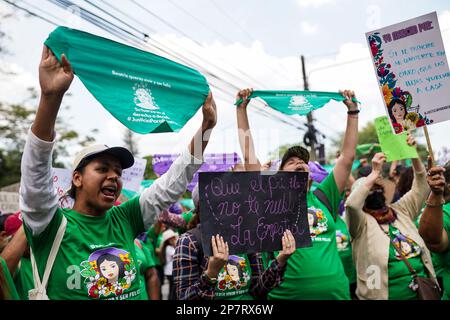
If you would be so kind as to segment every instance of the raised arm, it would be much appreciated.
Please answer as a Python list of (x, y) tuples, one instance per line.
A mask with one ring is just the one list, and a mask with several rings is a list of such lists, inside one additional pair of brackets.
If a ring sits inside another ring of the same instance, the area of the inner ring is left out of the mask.
[(384, 153), (376, 153), (372, 160), (372, 171), (362, 183), (355, 182), (356, 184), (350, 194), (345, 204), (346, 210), (346, 214), (350, 235), (351, 233), (352, 238), (356, 238), (361, 235), (366, 223), (366, 214), (363, 210), (365, 201), (376, 181), (382, 175), (382, 167), (386, 160)]
[(357, 103), (352, 100), (355, 98), (355, 93), (349, 90), (341, 91), (340, 92), (346, 99), (344, 102), (348, 109), (347, 124), (341, 153), (336, 162), (333, 172), (335, 180), (339, 193), (343, 192), (351, 171), (356, 152), (356, 148), (358, 141), (358, 114), (357, 112), (358, 108)]
[(261, 164), (256, 155), (255, 148), (251, 131), (249, 125), (248, 117), (247, 112), (247, 107), (250, 101), (248, 98), (252, 93), (253, 89), (245, 89), (240, 91), (239, 91), (236, 97), (236, 100), (242, 99), (243, 102), (236, 107), (237, 120), (239, 141), (241, 149), (244, 159), (244, 164), (246, 171), (261, 171)]
[(159, 214), (179, 199), (186, 190), (187, 186), (192, 179), (195, 172), (199, 169), (203, 162), (203, 153), (208, 143), (209, 138), (217, 120), (216, 105), (210, 92), (202, 108), (203, 114), (203, 119), (202, 124), (194, 136), (189, 146), (174, 162), (166, 173), (159, 178), (148, 188), (141, 194), (139, 201), (145, 227), (148, 228), (156, 221)]
[(431, 192), (419, 224), (419, 232), (429, 249), (434, 252), (445, 252), (449, 246), (449, 240), (447, 232), (444, 228), (443, 215), (444, 193), (444, 189), (446, 186), (446, 182), (443, 173), (445, 169), (441, 167), (433, 167), (429, 166), (430, 168), (428, 172), (427, 179), (428, 184), (431, 189)]
[(39, 76), (41, 91), (40, 102), (33, 125), (29, 133), (22, 158), (21, 169), (20, 208), (26, 224), (32, 231), (36, 235), (40, 234), (50, 222), (57, 208), (57, 194), (53, 187), (51, 166), (52, 162), (52, 152), (55, 135), (54, 129), (57, 115), (64, 95), (70, 86), (74, 76), (73, 71), (69, 62), (63, 54), (60, 63), (48, 47), (44, 46), (39, 69)]

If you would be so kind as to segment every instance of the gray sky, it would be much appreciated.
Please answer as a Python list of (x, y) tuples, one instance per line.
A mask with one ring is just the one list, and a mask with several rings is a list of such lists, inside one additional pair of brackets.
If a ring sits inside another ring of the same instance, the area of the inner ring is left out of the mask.
[[(360, 128), (368, 121), (385, 113), (365, 39), (366, 32), (434, 11), (438, 13), (442, 35), (447, 49), (450, 42), (450, 4), (446, 1), (360, 1), (338, 0), (293, 0), (271, 1), (204, 0), (136, 1), (180, 31), (174, 30), (128, 0), (115, 0), (109, 1), (91, 0), (151, 36), (147, 49), (154, 52), (154, 40), (164, 44), (193, 59), (192, 52), (215, 65), (205, 68), (212, 71), (217, 65), (239, 76), (231, 78), (223, 76), (239, 87), (253, 87), (257, 89), (302, 89), (302, 82), (299, 55), (304, 54), (307, 58), (307, 68), (310, 78), (310, 89), (320, 91), (336, 91), (347, 88), (354, 90), (362, 104)], [(9, 37), (6, 43), (11, 55), (2, 58), (2, 63), (18, 73), (14, 78), (0, 78), (0, 93), (2, 100), (21, 101), (29, 85), (38, 86), (38, 66), (43, 43), (48, 35), (55, 27), (36, 18), (26, 18), (21, 12), (14, 17), (2, 22), (2, 27)], [(70, 111), (59, 115), (81, 132), (87, 132), (94, 128), (99, 128), (98, 141), (113, 145), (121, 145), (123, 126), (98, 104), (77, 78), (70, 89), (73, 96), (65, 100), (72, 107)], [(261, 115), (252, 106), (249, 110), (251, 126), (253, 130), (258, 154), (261, 160), (268, 160), (268, 153), (282, 144), (300, 142), (304, 134), (295, 128)], [(235, 110), (233, 106), (234, 98), (231, 94), (222, 94), (213, 90), (219, 109), (219, 119), (207, 152), (240, 152), (238, 147)], [(200, 110), (180, 133), (139, 136), (140, 156), (155, 153), (176, 153), (189, 142), (190, 138), (200, 124), (201, 114)], [(36, 7), (44, 11), (39, 13), (62, 24), (116, 40), (113, 36), (83, 21), (75, 15), (43, 0), (25, 0), (16, 3), (34, 11)], [(315, 113), (316, 125), (329, 139), (345, 129), (346, 112), (344, 105), (333, 102)], [(447, 145), (448, 122), (428, 127), (435, 152)], [(0, 1), (0, 12), (11, 12), (11, 7)], [(74, 3), (100, 13), (81, 0)], [(305, 118), (294, 117), (291, 121), (301, 124)], [(106, 2), (117, 7), (122, 14), (107, 6)]]

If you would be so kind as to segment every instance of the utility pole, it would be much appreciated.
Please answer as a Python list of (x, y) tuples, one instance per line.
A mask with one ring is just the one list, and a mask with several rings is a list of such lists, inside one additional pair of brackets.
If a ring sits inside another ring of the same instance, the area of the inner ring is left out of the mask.
[[(310, 160), (312, 161), (316, 161), (316, 134), (315, 129), (313, 123), (313, 119), (312, 110), (311, 112), (307, 114), (307, 121), (308, 131), (304, 134), (309, 137), (309, 142), (311, 150), (310, 153)], [(303, 76), (304, 87), (304, 91), (309, 91), (309, 85), (306, 73), (305, 64), (305, 59), (303, 55), (301, 55), (302, 72)]]

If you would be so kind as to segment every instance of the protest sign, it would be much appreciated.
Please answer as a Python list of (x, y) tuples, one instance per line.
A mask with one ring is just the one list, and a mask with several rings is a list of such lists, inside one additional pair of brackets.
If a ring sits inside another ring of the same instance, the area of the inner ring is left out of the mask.
[(202, 244), (206, 256), (211, 255), (211, 236), (220, 234), (228, 244), (230, 254), (279, 251), (282, 247), (281, 239), (286, 229), (290, 229), (296, 240), (296, 247), (305, 247), (311, 245), (307, 212), (306, 194), (307, 190), (308, 174), (303, 172), (280, 172), (269, 175), (263, 175), (259, 172), (224, 172), (220, 173), (200, 173), (199, 178), (200, 210), (200, 217), (202, 233)]
[(19, 211), (19, 194), (15, 192), (9, 192), (1, 191), (0, 194), (0, 212), (3, 213), (14, 213), (18, 211)]
[(147, 159), (142, 159), (136, 158), (133, 166), (127, 169), (123, 170), (122, 174), (123, 188), (135, 192), (139, 192), (144, 175), (147, 162)]
[(434, 12), (423, 16), (367, 33), (366, 35), (373, 60), (376, 76), (390, 122), (396, 134), (412, 129), (444, 121), (450, 119), (450, 74), (436, 13)]
[[(312, 91), (281, 91), (259, 90), (254, 90), (248, 99), (258, 97), (263, 100), (272, 108), (282, 113), (289, 115), (293, 115), (297, 114), (301, 115), (305, 115), (314, 110), (321, 108), (331, 100), (334, 100), (340, 102), (346, 100), (340, 93)], [(236, 102), (236, 106), (242, 103), (242, 98)], [(356, 98), (354, 102), (357, 102)]]
[(418, 158), (418, 154), (416, 148), (412, 147), (407, 144), (407, 133), (405, 132), (395, 135), (392, 130), (389, 120), (387, 116), (383, 116), (375, 119), (375, 126), (382, 152), (386, 155), (386, 158), (388, 162), (405, 159)]
[[(198, 182), (198, 177), (199, 173), (204, 172), (221, 172), (228, 171), (238, 163), (240, 163), (240, 159), (237, 153), (215, 153), (213, 154), (206, 154), (203, 156), (204, 162), (197, 172), (195, 173), (193, 178), (187, 187), (188, 190), (192, 192), (194, 188)], [(163, 174), (168, 171), (173, 162), (177, 159), (179, 155), (173, 154), (155, 154), (152, 161), (153, 165), (153, 169), (155, 173), (159, 176)]]
[(84, 32), (64, 27), (58, 27), (49, 36), (45, 43), (53, 52), (60, 61), (62, 53), (66, 55), (72, 66), (75, 73), (93, 96), (102, 104), (104, 108), (129, 129), (141, 134), (152, 133), (179, 131), (203, 104), (209, 92), (209, 87), (204, 76), (195, 70), (162, 57), (100, 37)]

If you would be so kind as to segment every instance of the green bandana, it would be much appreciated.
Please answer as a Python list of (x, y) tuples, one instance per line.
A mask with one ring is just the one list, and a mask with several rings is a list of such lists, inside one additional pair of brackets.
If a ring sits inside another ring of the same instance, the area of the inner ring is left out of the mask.
[(204, 102), (209, 92), (209, 87), (204, 76), (197, 71), (159, 56), (100, 37), (76, 30), (58, 26), (50, 35), (45, 43), (54, 53), (60, 61), (63, 52), (72, 64), (74, 72), (93, 95), (114, 117), (131, 130), (140, 134), (179, 131), (196, 112)]
[[(314, 110), (321, 108), (331, 100), (341, 102), (346, 99), (339, 93), (311, 91), (264, 91), (256, 90), (250, 95), (250, 99), (258, 97), (265, 101), (270, 107), (282, 113), (289, 115), (299, 114), (300, 115), (305, 115)], [(238, 100), (235, 105), (242, 103), (242, 99)], [(354, 102), (358, 102), (355, 98)]]

